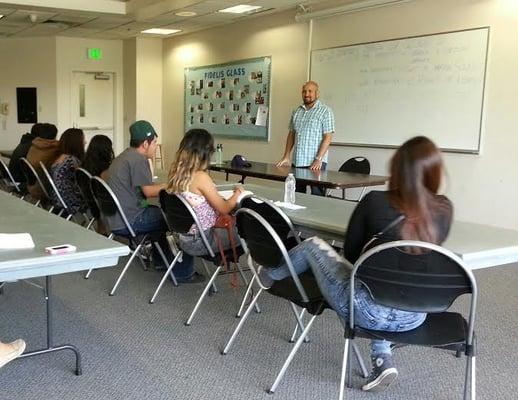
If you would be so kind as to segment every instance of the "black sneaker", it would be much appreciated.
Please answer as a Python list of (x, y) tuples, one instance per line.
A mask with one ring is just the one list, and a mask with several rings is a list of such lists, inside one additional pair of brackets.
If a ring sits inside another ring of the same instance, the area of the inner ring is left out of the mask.
[(199, 272), (194, 272), (194, 273), (191, 277), (187, 278), (176, 278), (177, 282), (180, 284), (190, 284), (201, 283), (205, 281), (206, 279), (204, 275), (197, 273)]
[(366, 384), (362, 386), (362, 391), (376, 392), (380, 392), (384, 390), (394, 382), (398, 375), (398, 372), (394, 365), (391, 355), (387, 354), (383, 354), (372, 360), (373, 369)]

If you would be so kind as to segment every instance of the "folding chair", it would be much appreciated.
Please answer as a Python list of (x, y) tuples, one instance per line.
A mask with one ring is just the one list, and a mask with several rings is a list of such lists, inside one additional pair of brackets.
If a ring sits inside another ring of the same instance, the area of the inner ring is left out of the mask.
[(5, 163), (0, 157), (0, 178), (7, 192), (16, 195), (22, 199), (24, 199), (25, 195), (20, 184), (16, 182), (11, 172)]
[[(210, 278), (198, 299), (193, 310), (184, 325), (189, 326), (204, 299), (209, 292), (210, 288), (216, 293), (217, 289), (214, 283), (224, 264), (221, 254), (213, 251), (197, 217), (197, 216), (191, 205), (181, 196), (176, 194), (170, 194), (163, 190), (159, 193), (160, 204), (167, 224), (171, 233), (187, 235), (193, 225), (195, 225), (207, 251), (207, 255), (200, 256), (203, 265), (208, 277)], [(150, 302), (153, 303), (158, 293), (183, 251), (181, 248), (177, 255), (166, 271)], [(223, 253), (227, 260), (233, 260), (233, 249), (228, 249)], [(211, 274), (206, 261), (210, 262), (216, 266), (215, 271)], [(237, 266), (238, 271), (246, 285), (248, 283), (238, 263)], [(242, 248), (238, 247), (236, 250), (238, 257), (243, 254)]]
[[(116, 236), (126, 238), (129, 242), (130, 246), (131, 255), (122, 270), (109, 294), (110, 296), (114, 295), (122, 279), (135, 257), (138, 257), (144, 269), (147, 270), (147, 266), (142, 258), (141, 251), (149, 240), (149, 235), (146, 234), (139, 238), (129, 222), (116, 196), (106, 182), (100, 178), (95, 176), (91, 178), (91, 188), (93, 196), (102, 216), (112, 216), (118, 213), (123, 221), (126, 228), (129, 233), (127, 235), (115, 234), (111, 232), (108, 238), (112, 239)], [(153, 243), (156, 247), (163, 260), (165, 266), (168, 264), (165, 256), (159, 244)], [(84, 278), (88, 279), (91, 274), (92, 270), (89, 270)]]
[(85, 215), (88, 221), (86, 226), (87, 230), (91, 228), (100, 215), (100, 211), (95, 203), (91, 189), (91, 185), (90, 184), (92, 176), (86, 169), (82, 168), (77, 168), (75, 172), (75, 180), (81, 194), (83, 201), (86, 206), (88, 211), (90, 212), (91, 218)]
[[(469, 385), (471, 389), (471, 400), (475, 400), (475, 369), (476, 339), (474, 331), (474, 323), (477, 299), (477, 285), (473, 274), (459, 257), (453, 253), (437, 245), (417, 241), (402, 240), (379, 244), (366, 252), (356, 261), (350, 280), (350, 304), (353, 304), (355, 292), (355, 280), (359, 279), (368, 289), (376, 303), (386, 306), (408, 311), (428, 313), (425, 322), (417, 328), (406, 332), (395, 332), (368, 330), (355, 325), (354, 307), (349, 307), (349, 320), (345, 330), (345, 340), (339, 399), (343, 400), (349, 345), (357, 337), (389, 341), (397, 344), (425, 346), (466, 353), (467, 361), (464, 384), (464, 399), (467, 399)], [(463, 294), (471, 294), (469, 316), (467, 322), (462, 314), (447, 311), (455, 300)]]
[[(259, 284), (260, 288), (252, 300), (224, 348), (222, 354), (228, 354), (229, 350), (249, 315), (254, 305), (263, 291), (289, 301), (295, 318), (300, 329), (301, 333), (276, 378), (268, 393), (274, 393), (301, 344), (305, 339), (316, 317), (329, 307), (322, 295), (311, 271), (307, 271), (299, 276), (295, 271), (286, 248), (282, 240), (271, 225), (260, 215), (255, 211), (245, 208), (240, 208), (236, 214), (239, 234), (244, 244), (248, 259), (248, 264), (254, 273), (255, 278)], [(281, 281), (277, 281), (268, 289), (261, 281), (256, 269), (254, 263), (264, 268), (276, 268), (283, 262), (287, 264), (291, 276)], [(294, 304), (305, 309), (312, 317), (305, 326)], [(354, 348), (364, 376), (367, 376), (367, 371), (355, 346)]]
[[(50, 173), (42, 162), (40, 162), (40, 166), (43, 173), (42, 176), (41, 181), (47, 193), (49, 194), (55, 208), (59, 210), (57, 214), (59, 216), (63, 216), (69, 222), (73, 217), (76, 223), (82, 224), (78, 221), (74, 217), (74, 214), (64, 200), (50, 174)], [(57, 203), (54, 201), (57, 200)]]
[[(340, 172), (344, 172), (362, 174), (366, 175), (370, 174), (370, 162), (364, 157), (352, 157), (347, 160), (343, 163), (339, 169)], [(342, 188), (342, 195), (341, 199), (356, 202), (360, 201), (364, 194), (367, 187), (363, 187), (361, 193), (357, 199), (347, 199), (345, 195), (346, 189)], [(327, 197), (332, 197), (336, 198), (335, 196), (327, 195)], [(340, 188), (336, 188), (337, 190)]]
[(49, 194), (46, 189), (38, 174), (34, 168), (26, 158), (22, 157), (20, 160), (20, 167), (22, 172), (26, 178), (27, 186), (31, 186), (36, 185), (41, 189), (41, 198), (36, 200), (35, 206), (39, 206), (44, 209), (46, 209), (44, 205), (46, 203), (51, 204), (50, 208), (47, 211), (51, 214), (55, 208), (52, 204)]

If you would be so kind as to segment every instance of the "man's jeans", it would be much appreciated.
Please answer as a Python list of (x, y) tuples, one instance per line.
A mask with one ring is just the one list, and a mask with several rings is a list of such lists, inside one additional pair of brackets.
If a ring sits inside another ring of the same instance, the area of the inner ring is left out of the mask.
[[(159, 207), (153, 206), (149, 206), (134, 219), (130, 224), (137, 235), (148, 234), (153, 242), (157, 242), (161, 247), (168, 262), (171, 263), (174, 258), (169, 243), (166, 238), (167, 226)], [(181, 279), (188, 279), (194, 274), (193, 263), (193, 257), (184, 252), (182, 262), (177, 263), (173, 268), (173, 272), (176, 278)], [(163, 261), (159, 253), (153, 245), (152, 251), (155, 267), (163, 266)], [(113, 233), (128, 236), (130, 232), (126, 228), (113, 231)]]
[[(311, 185), (310, 187), (312, 196), (313, 195), (320, 196), (325, 196), (325, 191), (326, 191), (325, 187)], [(306, 193), (306, 184), (296, 182), (296, 192), (301, 193)], [(325, 170), (326, 169), (327, 163), (323, 162), (321, 164), (321, 170)], [(299, 168), (303, 168), (308, 169), (311, 167), (308, 166), (304, 167), (296, 167)]]
[[(340, 256), (336, 252), (328, 243), (317, 237), (311, 237), (289, 251), (289, 255), (295, 271), (299, 274), (311, 268), (320, 289), (327, 302), (337, 313), (344, 324), (348, 323), (349, 309), (350, 264), (346, 264), (345, 260)], [(380, 305), (374, 302), (369, 292), (361, 282), (356, 281), (355, 287), (354, 316), (355, 324), (366, 329), (397, 332), (411, 330), (421, 325), (426, 318), (426, 314), (409, 312)], [(391, 354), (390, 342), (382, 340), (371, 340), (371, 355), (374, 359), (381, 354)], [(287, 266), (284, 262), (281, 266), (267, 271), (268, 275), (274, 280), (281, 280), (291, 275)]]

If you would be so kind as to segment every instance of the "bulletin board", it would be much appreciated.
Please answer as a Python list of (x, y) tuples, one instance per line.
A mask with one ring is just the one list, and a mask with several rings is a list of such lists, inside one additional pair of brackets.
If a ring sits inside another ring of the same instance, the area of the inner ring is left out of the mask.
[(222, 64), (185, 68), (185, 114), (184, 123), (185, 131), (194, 128), (201, 128), (205, 129), (215, 136), (237, 139), (268, 141), (269, 137), (269, 116), (271, 57), (261, 57)]

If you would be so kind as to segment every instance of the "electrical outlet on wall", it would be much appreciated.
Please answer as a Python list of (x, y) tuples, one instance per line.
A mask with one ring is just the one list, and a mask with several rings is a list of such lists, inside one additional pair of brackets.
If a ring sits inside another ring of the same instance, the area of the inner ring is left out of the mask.
[(9, 115), (10, 107), (9, 103), (1, 103), (0, 106), (0, 114), (5, 115), (5, 116)]

